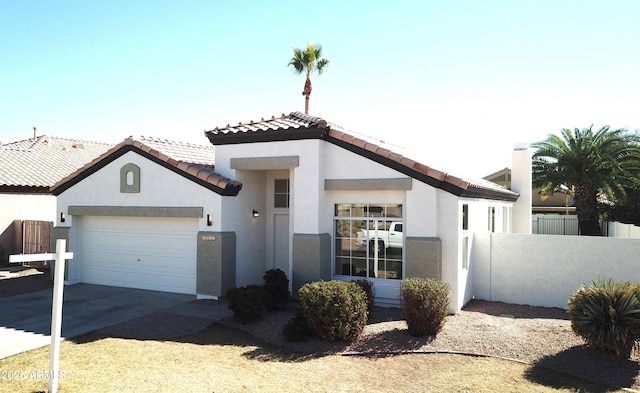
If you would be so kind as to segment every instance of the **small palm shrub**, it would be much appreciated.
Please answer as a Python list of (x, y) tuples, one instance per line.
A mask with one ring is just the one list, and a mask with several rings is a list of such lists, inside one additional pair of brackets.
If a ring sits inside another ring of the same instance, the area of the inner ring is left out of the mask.
[(364, 291), (366, 295), (367, 310), (370, 315), (374, 306), (375, 288), (373, 282), (366, 279), (358, 279), (356, 280), (351, 280), (361, 287)]
[(362, 334), (368, 318), (365, 292), (354, 282), (332, 281), (323, 281), (308, 283), (299, 289), (299, 298), (302, 314), (311, 330), (326, 341), (346, 341), (350, 342), (354, 341)]
[(601, 279), (594, 282), (592, 286), (583, 285), (572, 294), (568, 301), (568, 311), (573, 332), (585, 340), (586, 344), (592, 348), (624, 357), (629, 357), (635, 346), (636, 339), (640, 336), (640, 293), (638, 284)]
[(446, 282), (425, 278), (406, 278), (401, 284), (401, 312), (406, 321), (409, 333), (415, 337), (430, 335), (436, 335), (441, 329), (444, 323), (449, 303), (449, 286)]
[(285, 308), (291, 298), (291, 294), (289, 290), (289, 281), (285, 273), (279, 269), (272, 269), (267, 271), (266, 271), (263, 277), (264, 283), (264, 288), (269, 294), (269, 302), (267, 306), (271, 310), (281, 310)]
[(227, 291), (227, 298), (228, 308), (234, 312), (234, 318), (240, 322), (246, 324), (258, 321), (262, 319), (267, 310), (268, 298), (268, 294), (262, 286), (254, 285), (250, 285), (245, 287), (234, 288)]

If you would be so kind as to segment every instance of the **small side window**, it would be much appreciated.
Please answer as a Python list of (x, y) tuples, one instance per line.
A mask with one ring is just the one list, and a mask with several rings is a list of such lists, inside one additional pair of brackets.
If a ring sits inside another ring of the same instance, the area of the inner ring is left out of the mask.
[(128, 171), (126, 174), (126, 186), (132, 186), (134, 183), (134, 175), (133, 171)]
[(274, 186), (274, 208), (289, 208), (290, 190), (290, 184), (289, 179), (275, 179)]
[(464, 230), (468, 230), (469, 228), (469, 205), (467, 204), (463, 204), (462, 209), (462, 229)]

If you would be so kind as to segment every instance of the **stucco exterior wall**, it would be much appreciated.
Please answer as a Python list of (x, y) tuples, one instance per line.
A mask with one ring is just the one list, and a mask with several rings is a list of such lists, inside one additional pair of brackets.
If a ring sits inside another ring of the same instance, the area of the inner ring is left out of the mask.
[(602, 278), (624, 281), (640, 282), (640, 271), (637, 267), (639, 259), (640, 239), (570, 236), (487, 233), (475, 235), (473, 255), (473, 278), (475, 282), (475, 296), (480, 299), (538, 306), (566, 308), (569, 296), (583, 283), (590, 284), (595, 280)]
[(460, 218), (461, 210), (458, 197), (441, 190), (437, 190), (437, 196), (438, 200), (437, 209), (438, 214), (437, 219), (438, 236), (442, 242), (442, 280), (448, 282), (451, 288), (449, 311), (455, 313), (461, 308), (462, 298), (460, 297), (464, 292), (461, 283), (463, 279), (461, 276), (463, 272), (459, 263), (460, 251), (459, 239), (461, 230)]
[[(222, 224), (225, 231), (235, 232), (237, 249), (236, 254), (236, 286), (240, 287), (252, 284), (262, 284), (264, 272), (266, 271), (266, 234), (267, 230), (266, 221), (266, 171), (236, 170), (234, 179), (243, 184), (242, 191), (235, 197), (222, 198)], [(252, 213), (254, 209), (262, 214), (258, 217), (253, 217)]]
[[(203, 207), (203, 216), (199, 221), (199, 230), (221, 230), (221, 196), (133, 152), (128, 152), (70, 188), (57, 197), (57, 211), (68, 213), (68, 206), (165, 206), (188, 207)], [(140, 193), (120, 193), (120, 169), (128, 163), (132, 163), (140, 167)], [(64, 226), (73, 226), (73, 217), (68, 214)], [(208, 227), (206, 221), (206, 214), (211, 214), (213, 218), (213, 225)], [(57, 214), (57, 225), (61, 225)]]
[[(259, 204), (259, 199), (265, 200), (264, 190), (268, 189), (258, 174), (281, 168), (269, 168), (246, 170), (232, 169), (231, 160), (239, 158), (254, 158), (295, 157), (299, 158), (290, 170), (291, 193), (290, 220), (290, 236), (334, 236), (334, 205), (342, 203), (394, 203), (403, 205), (404, 233), (405, 238), (435, 240), (428, 246), (436, 250), (442, 265), (434, 268), (434, 253), (424, 253), (422, 244), (411, 249), (416, 252), (405, 253), (405, 278), (408, 272), (419, 272), (421, 264), (428, 264), (430, 273), (436, 272), (452, 286), (452, 299), (450, 311), (457, 312), (473, 294), (473, 286), (466, 268), (462, 268), (462, 203), (470, 204), (470, 231), (488, 231), (488, 206), (494, 206), (496, 214), (495, 231), (510, 231), (510, 225), (504, 226), (503, 207), (512, 207), (511, 203), (480, 200), (466, 200), (413, 179), (397, 171), (330, 143), (314, 140), (256, 143), (216, 146), (216, 170), (223, 175), (242, 182), (243, 188), (237, 198), (223, 201), (226, 226), (231, 227), (238, 235), (238, 285), (247, 285), (250, 280), (243, 279), (250, 271), (249, 266), (255, 266), (251, 260), (259, 260), (260, 254), (241, 249), (260, 246), (260, 233), (251, 230), (262, 231), (262, 237), (270, 236), (271, 227), (268, 223), (247, 226), (242, 214), (235, 215), (234, 211), (249, 211), (249, 204)], [(326, 189), (323, 182), (327, 180), (406, 179), (411, 186), (406, 189), (346, 189), (332, 188)], [(400, 280), (376, 280), (377, 296), (398, 299)], [(303, 261), (296, 261), (297, 256), (303, 255), (300, 247), (294, 245), (290, 256), (295, 275), (296, 266), (305, 266)], [(334, 277), (333, 266), (334, 244), (330, 242), (331, 270)], [(317, 256), (326, 255), (324, 250), (316, 250)], [(407, 255), (411, 255), (412, 261), (406, 262)], [(246, 262), (247, 270), (239, 267)], [(294, 276), (291, 281), (299, 282)], [(407, 262), (411, 268), (407, 271)]]
[[(127, 209), (117, 208), (133, 208), (134, 214), (137, 208), (143, 214), (150, 207), (166, 207), (177, 208), (178, 212), (191, 211), (202, 211), (197, 218), (198, 231), (212, 231), (221, 232), (222, 224), (222, 197), (215, 193), (133, 152), (128, 152), (65, 191), (57, 197), (57, 212), (63, 212), (67, 215), (65, 222), (61, 223), (59, 213), (55, 217), (57, 227), (68, 227), (69, 250), (77, 254), (76, 263), (70, 265), (66, 276), (71, 284), (80, 280), (81, 263), (79, 249), (80, 220), (74, 219), (72, 212), (84, 209), (69, 209), (69, 207), (89, 207), (86, 214), (91, 215), (95, 212), (101, 212), (108, 215), (109, 211), (126, 213)], [(140, 168), (140, 192), (121, 192), (121, 168), (128, 164), (134, 164)], [(212, 226), (207, 226), (207, 215), (212, 216)]]
[(55, 222), (56, 218), (56, 200), (55, 196), (49, 195), (8, 194), (2, 194), (0, 197), (0, 257), (8, 262), (8, 255), (12, 252), (18, 252), (18, 250), (13, 250), (14, 246), (14, 240), (11, 226), (15, 220), (31, 220)]
[[(493, 209), (495, 215), (493, 228), (494, 232), (510, 232), (510, 211), (513, 203), (500, 201), (468, 198), (460, 198), (441, 190), (437, 190), (438, 200), (438, 236), (442, 242), (442, 280), (448, 282), (451, 286), (451, 299), (449, 312), (456, 313), (474, 296), (474, 277), (469, 273), (473, 268), (471, 256), (469, 260), (469, 264), (465, 267), (463, 263), (463, 247), (464, 237), (468, 236), (468, 253), (473, 252), (475, 245), (475, 234), (489, 233), (489, 208)], [(464, 204), (468, 205), (468, 229), (463, 230), (463, 216), (462, 212)]]

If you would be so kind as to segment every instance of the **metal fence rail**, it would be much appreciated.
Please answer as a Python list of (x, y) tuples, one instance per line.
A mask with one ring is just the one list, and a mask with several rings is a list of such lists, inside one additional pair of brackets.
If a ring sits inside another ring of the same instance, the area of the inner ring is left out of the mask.
[[(578, 223), (578, 218), (574, 215), (561, 216), (559, 215), (535, 215), (532, 219), (532, 234), (568, 235), (581, 235)], [(600, 225), (602, 236), (607, 236), (607, 229), (608, 227), (607, 222), (599, 222)]]

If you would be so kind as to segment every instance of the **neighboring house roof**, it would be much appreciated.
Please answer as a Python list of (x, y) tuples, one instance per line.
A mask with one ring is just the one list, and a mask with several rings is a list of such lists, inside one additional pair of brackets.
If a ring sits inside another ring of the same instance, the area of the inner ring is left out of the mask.
[(214, 150), (213, 146), (198, 145), (140, 136), (136, 137), (131, 136), (57, 183), (53, 189), (54, 195), (59, 195), (75, 184), (94, 173), (119, 157), (130, 151), (135, 152), (164, 167), (211, 190), (221, 195), (237, 195), (242, 186), (241, 183), (228, 179), (214, 171)]
[(0, 145), (0, 193), (49, 193), (51, 186), (103, 153), (113, 146), (113, 144), (53, 137), (46, 134), (38, 137)]
[(519, 195), (494, 183), (483, 180), (473, 180), (441, 171), (416, 161), (397, 152), (381, 141), (375, 141), (367, 137), (357, 135), (323, 119), (298, 112), (293, 112), (288, 115), (284, 114), (280, 117), (246, 123), (241, 123), (235, 126), (218, 127), (204, 133), (213, 145), (312, 139), (320, 139), (344, 148), (393, 169), (422, 182), (462, 197), (475, 197), (500, 200), (515, 201)]
[[(541, 187), (532, 187), (532, 212), (535, 213), (565, 213), (563, 214), (575, 213), (575, 208), (573, 199), (566, 199), (567, 195), (558, 191), (552, 195), (548, 196), (543, 199), (541, 191)], [(507, 167), (502, 169), (484, 177), (485, 180), (490, 181), (511, 190), (511, 169)]]

